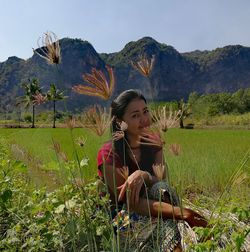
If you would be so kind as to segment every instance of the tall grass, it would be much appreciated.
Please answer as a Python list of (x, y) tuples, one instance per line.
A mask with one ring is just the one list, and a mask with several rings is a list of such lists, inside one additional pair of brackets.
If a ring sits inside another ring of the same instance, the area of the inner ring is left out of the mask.
[[(211, 193), (223, 190), (228, 180), (250, 147), (250, 131), (242, 130), (190, 130), (170, 129), (165, 135), (166, 143), (165, 150), (165, 154), (169, 167), (169, 175), (174, 186), (178, 187), (182, 190), (190, 188), (199, 190), (208, 191)], [(94, 179), (97, 173), (96, 156), (98, 150), (103, 143), (109, 139), (109, 133), (102, 137), (97, 137), (90, 131), (86, 129), (76, 128), (72, 130), (73, 142), (69, 129), (0, 129), (0, 136), (4, 137), (11, 143), (17, 144), (41, 163), (42, 170), (59, 170), (58, 163), (55, 151), (51, 148), (53, 139), (61, 144), (63, 151), (68, 155), (69, 159), (75, 159), (73, 144), (75, 145), (77, 154), (80, 159), (84, 156), (89, 157), (89, 167), (84, 170), (84, 177), (88, 179)], [(169, 145), (175, 143), (179, 144), (181, 149), (180, 155), (174, 156), (169, 150)], [(84, 147), (80, 147), (73, 141), (81, 136), (85, 137), (87, 140)], [(250, 164), (248, 161), (243, 169), (248, 174), (250, 174)], [(246, 184), (242, 183), (247, 188)]]
[[(227, 196), (227, 203), (230, 200), (226, 191), (228, 183), (233, 184), (229, 180), (238, 172), (238, 168), (249, 148), (250, 131), (214, 130), (187, 130), (171, 129), (165, 135), (166, 141), (165, 154), (169, 167), (170, 181), (181, 194), (187, 193), (204, 194), (212, 197), (199, 198), (200, 202), (199, 206), (211, 210), (208, 214), (215, 213), (215, 224), (211, 230), (204, 229), (202, 237), (208, 237), (208, 234), (215, 235), (219, 237), (223, 237), (223, 232), (233, 225), (228, 219), (224, 228), (220, 221), (223, 216), (217, 211), (222, 207), (216, 204), (216, 199), (221, 200), (221, 198), (212, 196), (214, 192)], [(74, 147), (79, 158), (87, 156), (90, 161), (89, 165), (84, 169), (84, 178), (95, 179), (97, 171), (95, 158), (98, 148), (109, 138), (108, 134), (101, 138), (94, 135), (89, 130), (79, 129), (43, 129), (0, 129), (0, 138), (5, 138), (10, 144), (14, 144), (18, 146), (36, 160), (40, 160), (41, 170), (59, 170), (57, 156), (54, 150), (48, 147), (55, 141), (60, 143), (63, 151), (67, 153), (69, 159), (75, 160)], [(90, 222), (91, 215), (82, 217), (86, 212), (83, 206), (82, 201), (89, 204), (88, 199), (92, 192), (88, 191), (88, 198), (86, 194), (79, 196), (79, 208), (82, 211), (80, 215), (75, 216), (75, 212), (68, 214), (68, 208), (66, 212), (59, 207), (67, 208), (69, 202), (75, 204), (76, 196), (70, 197), (53, 206), (53, 210), (50, 209), (52, 216), (58, 215), (56, 226), (51, 220), (52, 229), (59, 230), (64, 226), (57, 224), (69, 219), (69, 230), (65, 229), (62, 234), (56, 238), (60, 241), (66, 240), (66, 244), (70, 244), (71, 248), (77, 251), (77, 247), (83, 245), (78, 243), (83, 241), (81, 232), (82, 228), (88, 226), (86, 230), (88, 239), (84, 241), (92, 251), (96, 251), (97, 241), (95, 240), (99, 233), (99, 222)], [(249, 178), (250, 168), (249, 159), (241, 169), (249, 176), (244, 183), (237, 184), (238, 196), (238, 200), (246, 199), (250, 192), (249, 187)], [(238, 228), (234, 233), (236, 240), (232, 246), (233, 249), (236, 245), (241, 248), (247, 234), (244, 226), (242, 235)], [(235, 210), (241, 214), (249, 214), (243, 208), (247, 205), (248, 201), (237, 203), (234, 197), (234, 202), (238, 208)], [(214, 248), (217, 244), (215, 239), (214, 243), (209, 244), (203, 243), (197, 245), (193, 251), (203, 251), (199, 248)], [(168, 149), (170, 145), (175, 143), (180, 146), (180, 152), (175, 156)], [(77, 145), (74, 140), (83, 135), (87, 139), (86, 144), (83, 148)], [(116, 242), (115, 238), (111, 241), (109, 236), (107, 236), (107, 247)], [(101, 221), (104, 229), (107, 220), (102, 217)], [(68, 237), (74, 237), (75, 232), (78, 236), (68, 242)], [(22, 211), (23, 218), (28, 218), (26, 212)], [(30, 169), (34, 169), (34, 163), (28, 164)], [(56, 200), (53, 197), (50, 206)], [(33, 234), (40, 233), (40, 228)], [(240, 238), (243, 242), (236, 243)], [(82, 191), (75, 190), (77, 194)], [(39, 202), (35, 202), (34, 205), (40, 204)], [(96, 188), (90, 189), (96, 192)], [(27, 225), (26, 229), (31, 229)], [(106, 246), (103, 242), (101, 246)], [(67, 164), (63, 167), (67, 168)], [(203, 199), (207, 199), (206, 203)], [(43, 238), (43, 242), (47, 240)]]
[[(188, 191), (189, 187), (193, 193), (196, 189), (200, 193), (207, 194), (211, 194), (223, 191), (229, 179), (239, 165), (250, 148), (250, 131), (217, 130), (183, 130), (173, 129), (168, 132), (166, 139), (167, 143), (167, 147), (172, 143), (178, 143), (181, 147), (181, 153), (177, 156), (172, 155), (168, 149), (165, 153), (169, 166), (171, 180), (175, 186), (182, 190)], [(236, 189), (246, 195), (250, 192), (249, 187), (250, 163), (249, 159), (241, 170), (248, 176)]]

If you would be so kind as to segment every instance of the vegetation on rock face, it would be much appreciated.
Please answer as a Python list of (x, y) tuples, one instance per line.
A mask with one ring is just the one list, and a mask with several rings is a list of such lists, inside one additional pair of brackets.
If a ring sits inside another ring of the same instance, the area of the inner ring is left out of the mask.
[(183, 53), (183, 56), (189, 58), (193, 61), (204, 67), (208, 67), (215, 64), (219, 62), (222, 63), (223, 61), (232, 62), (236, 60), (242, 60), (246, 63), (250, 61), (250, 57), (249, 59), (250, 53), (249, 48), (238, 45), (234, 45), (236, 46), (226, 46), (222, 48), (218, 48), (214, 50), (210, 51), (201, 51), (197, 50), (192, 52), (187, 53)]
[[(82, 82), (82, 74), (90, 72), (93, 67), (99, 70), (105, 71), (105, 65), (109, 64), (113, 66), (117, 82), (116, 89), (117, 92), (132, 87), (143, 89), (144, 81), (138, 73), (131, 67), (130, 62), (138, 59), (140, 55), (145, 54), (149, 56), (155, 55), (155, 64), (151, 79), (152, 84), (158, 88), (158, 96), (154, 100), (178, 100), (182, 98), (187, 99), (189, 93), (195, 91), (199, 93), (224, 92), (234, 92), (240, 88), (248, 88), (250, 80), (250, 49), (242, 46), (228, 46), (211, 51), (196, 51), (188, 53), (180, 53), (170, 46), (159, 43), (148, 36), (137, 41), (128, 43), (120, 52), (105, 54), (98, 54), (89, 42), (78, 39), (65, 38), (60, 40), (62, 60), (60, 65), (56, 66), (48, 65), (36, 54), (26, 61), (13, 57), (10, 58), (5, 62), (0, 63), (0, 94), (3, 99), (1, 99), (0, 110), (5, 112), (7, 104), (9, 110), (13, 110), (14, 98), (21, 94), (20, 83), (26, 82), (28, 78), (39, 78), (41, 86), (47, 89), (50, 83), (55, 83), (59, 89), (64, 89), (66, 94), (70, 98), (67, 102), (67, 106), (69, 110), (73, 110), (78, 107), (83, 107), (91, 103), (93, 99), (88, 97), (81, 99), (78, 95), (71, 93), (71, 87)], [(59, 108), (63, 107), (59, 103)], [(100, 100), (95, 99), (95, 102)]]

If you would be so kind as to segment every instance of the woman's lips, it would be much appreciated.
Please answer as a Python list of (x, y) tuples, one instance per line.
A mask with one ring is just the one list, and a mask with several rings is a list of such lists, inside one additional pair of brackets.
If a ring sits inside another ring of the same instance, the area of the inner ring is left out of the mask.
[(148, 126), (139, 126), (139, 129), (142, 130), (146, 130), (150, 127)]

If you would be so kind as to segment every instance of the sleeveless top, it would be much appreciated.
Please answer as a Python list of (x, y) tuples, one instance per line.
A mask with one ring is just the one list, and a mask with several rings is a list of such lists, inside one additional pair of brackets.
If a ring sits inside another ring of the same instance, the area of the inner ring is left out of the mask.
[[(97, 156), (98, 173), (99, 177), (103, 178), (102, 166), (108, 165), (112, 165), (114, 164), (116, 168), (120, 168), (123, 167), (124, 163), (123, 161), (117, 153), (113, 150), (112, 145), (112, 141), (105, 143), (100, 149)], [(141, 161), (139, 162), (139, 166), (141, 170), (143, 170), (147, 171), (153, 175), (152, 165), (154, 162), (155, 158), (154, 158), (156, 153), (161, 149), (160, 147), (150, 146), (144, 147), (143, 145), (144, 150), (140, 150), (144, 152), (144, 155), (141, 154)], [(133, 173), (135, 171), (139, 169), (137, 165), (134, 161), (130, 160), (130, 161), (127, 165), (129, 168), (129, 175)]]

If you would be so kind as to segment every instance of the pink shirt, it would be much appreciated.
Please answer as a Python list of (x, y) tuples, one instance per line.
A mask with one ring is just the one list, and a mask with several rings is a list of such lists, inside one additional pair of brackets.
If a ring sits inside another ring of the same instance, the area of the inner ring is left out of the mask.
[(101, 177), (103, 177), (102, 170), (102, 165), (106, 165), (105, 164), (109, 165), (113, 165), (113, 162), (115, 162), (115, 167), (122, 167), (122, 163), (118, 155), (118, 154), (115, 153), (115, 156), (112, 149), (112, 142), (108, 142), (103, 145), (99, 151), (97, 156), (98, 174)]

